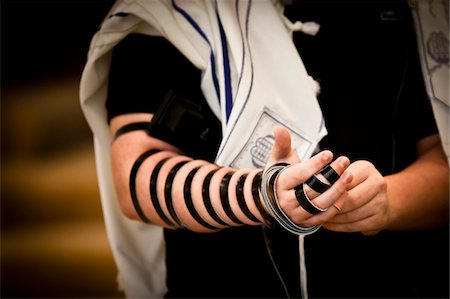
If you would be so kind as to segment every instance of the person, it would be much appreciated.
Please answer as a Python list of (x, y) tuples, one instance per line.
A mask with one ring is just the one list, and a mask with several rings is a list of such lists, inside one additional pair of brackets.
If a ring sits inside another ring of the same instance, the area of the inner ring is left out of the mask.
[[(101, 192), (106, 224), (123, 286), (128, 297), (259, 297), (263, 298), (298, 297), (448, 297), (448, 167), (421, 76), (408, 2), (325, 2), (296, 1), (282, 7), (285, 19), (270, 18), (282, 13), (274, 1), (224, 3), (208, 1), (188, 4), (177, 1), (151, 2), (126, 1), (114, 6), (93, 41), (89, 60), (82, 78), (81, 95), (86, 116), (94, 132)], [(287, 230), (284, 222), (274, 220), (265, 187), (270, 180), (263, 175), (275, 165), (278, 169), (273, 194), (286, 217), (305, 232), (300, 237)], [(264, 100), (266, 92), (268, 98), (264, 105), (279, 105), (256, 115), (244, 105), (238, 106), (240, 96), (256, 106)], [(295, 24), (306, 25), (309, 20), (319, 23), (321, 28), (315, 36), (289, 30)], [(321, 211), (314, 215), (298, 202), (298, 186)], [(317, 111), (312, 94), (295, 88), (313, 90), (307, 80), (311, 77), (320, 82)], [(328, 184), (328, 191), (314, 192), (306, 184), (313, 176)], [(341, 177), (334, 183), (320, 175), (321, 169), (329, 164)], [(201, 17), (204, 7), (218, 21), (217, 30)], [(291, 35), (301, 59), (291, 60), (290, 44), (285, 39)], [(251, 135), (244, 133), (266, 126), (272, 135)], [(285, 25), (285, 37), (270, 31), (278, 25)], [(227, 94), (236, 94), (231, 112), (227, 108)], [(188, 32), (172, 34), (174, 22)], [(290, 69), (303, 67), (303, 61), (309, 77)], [(238, 124), (245, 117), (245, 122), (231, 135), (233, 121)], [(234, 8), (238, 16), (236, 23), (228, 21)], [(233, 24), (248, 24), (243, 30), (233, 31)], [(285, 126), (274, 126), (272, 119), (280, 120), (280, 113)], [(246, 43), (233, 37), (233, 32), (248, 38)], [(303, 127), (299, 130), (294, 125), (296, 115)], [(218, 75), (227, 73), (226, 65), (231, 66), (230, 77)], [(219, 107), (211, 101), (218, 98), (223, 100)], [(194, 43), (195, 55), (188, 46), (189, 42)], [(289, 110), (283, 109), (283, 101), (287, 101)], [(240, 61), (238, 53), (248, 53)], [(322, 112), (326, 130), (321, 125)], [(245, 150), (250, 158), (239, 154)], [(164, 14), (172, 12), (173, 20)], [(256, 47), (265, 41), (267, 47)]]

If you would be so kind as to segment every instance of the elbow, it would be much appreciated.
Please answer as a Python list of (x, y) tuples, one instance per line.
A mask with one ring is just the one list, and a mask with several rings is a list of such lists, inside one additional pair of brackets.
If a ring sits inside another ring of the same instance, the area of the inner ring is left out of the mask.
[(118, 196), (118, 200), (120, 209), (123, 215), (129, 219), (134, 220), (141, 220), (136, 212), (136, 211), (131, 203), (131, 198), (124, 198), (124, 196)]
[(129, 189), (127, 184), (116, 184), (115, 182), (115, 191), (117, 200), (122, 214), (129, 219), (134, 220), (140, 220), (140, 218), (133, 204), (133, 202), (130, 193), (128, 189)]

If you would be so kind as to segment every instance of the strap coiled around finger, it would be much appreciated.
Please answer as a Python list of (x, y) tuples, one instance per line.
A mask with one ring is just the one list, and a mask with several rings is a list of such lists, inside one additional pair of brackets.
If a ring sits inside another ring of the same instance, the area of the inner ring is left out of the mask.
[(318, 172), (329, 182), (326, 183), (321, 180), (316, 176), (318, 175), (314, 175), (305, 182), (309, 187), (318, 193), (322, 193), (329, 189), (339, 178), (339, 174), (335, 171), (331, 165), (328, 165)]
[(317, 206), (311, 201), (307, 195), (304, 190), (303, 184), (300, 184), (294, 189), (296, 198), (301, 207), (307, 211), (309, 213), (314, 215), (323, 212), (324, 212), (328, 209), (324, 209)]
[(324, 178), (328, 180), (331, 185), (333, 184), (339, 179), (340, 175), (335, 171), (331, 165), (328, 165), (324, 167), (320, 172), (324, 177)]

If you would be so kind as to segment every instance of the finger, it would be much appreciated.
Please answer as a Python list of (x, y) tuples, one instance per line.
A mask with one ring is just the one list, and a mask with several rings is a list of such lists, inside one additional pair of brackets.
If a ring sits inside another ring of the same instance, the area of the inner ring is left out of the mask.
[[(316, 173), (313, 178), (314, 178), (315, 182), (310, 179), (303, 185), (304, 193), (297, 191), (298, 187), (294, 188), (296, 189), (295, 195), (300, 205), (305, 211), (314, 215), (319, 214), (321, 216), (314, 217), (310, 220), (322, 222), (327, 220), (338, 212), (340, 212), (345, 201), (345, 197), (343, 196), (347, 189), (353, 178), (352, 174), (348, 172), (343, 174), (343, 177), (339, 177), (350, 164), (349, 158), (341, 156), (319, 172), (324, 174), (324, 176), (321, 180)], [(318, 182), (321, 188), (326, 187), (322, 191), (324, 194), (320, 196), (321, 193), (312, 189), (312, 188), (316, 189)], [(334, 213), (329, 212), (331, 205), (335, 205), (333, 209), (330, 210)], [(334, 175), (329, 175), (331, 171)], [(328, 212), (324, 214), (324, 210), (328, 211)]]
[(366, 221), (366, 226), (360, 229), (362, 231), (379, 230), (383, 228), (388, 218), (385, 206), (375, 199), (362, 207), (350, 212), (343, 214), (337, 215), (327, 221), (329, 224), (336, 225), (344, 225), (361, 222), (366, 219), (370, 219), (370, 223)]
[[(348, 212), (353, 210), (358, 207), (367, 202), (368, 200), (361, 202), (361, 199), (375, 196), (375, 193), (365, 190), (366, 187), (365, 182), (369, 177), (368, 171), (364, 171), (364, 166), (361, 165), (361, 163), (351, 163), (346, 170), (353, 174), (353, 179), (347, 187), (348, 192), (348, 196), (341, 198), (333, 204), (340, 211), (339, 215), (343, 215)], [(312, 194), (307, 194), (312, 198), (314, 198), (315, 194), (311, 193)]]
[(268, 160), (267, 165), (271, 165), (278, 162), (283, 162), (288, 158), (291, 153), (292, 148), (291, 147), (291, 138), (290, 134), (287, 129), (281, 126), (277, 126), (274, 130), (274, 134), (275, 140), (270, 156)]
[[(337, 214), (340, 211), (332, 205), (346, 196), (346, 190), (352, 179), (352, 174), (346, 171), (342, 175), (338, 181), (328, 190), (316, 198), (315, 198), (313, 203), (317, 208), (326, 210), (325, 211), (317, 214), (311, 214), (298, 202), (294, 204), (295, 200), (287, 201), (282, 207), (294, 222), (303, 224), (307, 226), (317, 225), (329, 220)], [(292, 197), (292, 189), (290, 192)]]
[(365, 234), (370, 235), (382, 230), (388, 218), (386, 213), (385, 206), (379, 204), (379, 200), (374, 199), (364, 206), (353, 211), (345, 214), (347, 218), (347, 222), (336, 222), (335, 219), (345, 215), (338, 215), (331, 219), (325, 224), (334, 230), (345, 231), (349, 232), (352, 231), (359, 231)]
[[(373, 212), (372, 208), (376, 208), (375, 204), (368, 206), (365, 205), (370, 204), (377, 195), (379, 191), (376, 178), (372, 178), (365, 173), (357, 172), (351, 172), (355, 175), (353, 181), (349, 184), (348, 195), (342, 207), (342, 214), (340, 214), (338, 218), (332, 220), (337, 221), (355, 221), (357, 216), (361, 215), (362, 211), (366, 211), (366, 213)], [(355, 212), (358, 211), (358, 213), (348, 215), (349, 212)], [(348, 169), (356, 170), (350, 166)], [(359, 217), (365, 217), (368, 215), (363, 215)]]
[(346, 223), (333, 223), (327, 222), (322, 225), (329, 230), (339, 232), (353, 232), (372, 231), (376, 231), (372, 228), (376, 227), (376, 225), (377, 221), (375, 216), (371, 216), (364, 218), (354, 222)]
[[(320, 225), (327, 222), (338, 214), (340, 211), (336, 206), (334, 203), (333, 205), (329, 207), (326, 211), (315, 215), (310, 216), (310, 217), (303, 221), (303, 225), (307, 226), (311, 226)], [(341, 199), (345, 197), (346, 196), (341, 196), (336, 202), (341, 200)]]
[(378, 214), (382, 216), (386, 214), (386, 205), (383, 200), (384, 197), (379, 195), (379, 188), (374, 186), (377, 185), (377, 178), (368, 177), (369, 178), (349, 191), (343, 208), (343, 213), (338, 215), (330, 220), (334, 223), (347, 223), (354, 222)]
[[(335, 160), (331, 163), (329, 165), (339, 177), (350, 164), (350, 160), (345, 156), (341, 156)], [(319, 195), (321, 194), (313, 189), (311, 184), (306, 184), (305, 187), (305, 191), (310, 199), (313, 199)], [(319, 180), (330, 187), (334, 184), (330, 184), (330, 183), (320, 172), (315, 174), (317, 180)]]
[[(338, 200), (345, 197), (348, 184), (350, 184), (353, 178), (352, 174), (346, 171), (342, 175), (338, 181), (334, 184), (325, 192), (312, 200), (311, 201), (318, 209), (322, 209), (326, 211), (316, 214), (309, 218), (310, 221), (315, 221), (322, 222), (327, 220), (331, 218), (330, 216), (335, 216), (339, 210), (332, 205)], [(297, 208), (297, 209), (305, 211), (302, 205)]]
[(338, 214), (339, 212), (340, 214), (343, 209), (344, 203), (345, 205), (345, 199), (347, 198), (343, 197), (340, 197), (337, 201), (333, 203), (333, 206), (338, 210)]
[(294, 188), (300, 184), (305, 182), (309, 178), (316, 173), (332, 160), (333, 156), (332, 151), (326, 150), (319, 153), (307, 160), (303, 161), (300, 163), (294, 164), (287, 168), (282, 171), (279, 177), (279, 182), (277, 187), (283, 190), (288, 190)]
[(382, 230), (371, 230), (367, 231), (362, 231), (361, 233), (364, 235), (368, 236), (372, 236), (377, 234)]
[(353, 163), (352, 163), (348, 166), (348, 170), (352, 172), (354, 176), (354, 180), (352, 182), (349, 186), (349, 190), (354, 188), (354, 187), (359, 185), (363, 182), (368, 179), (370, 175), (372, 170), (369, 168), (372, 168), (370, 164), (365, 162), (366, 161), (357, 161)]

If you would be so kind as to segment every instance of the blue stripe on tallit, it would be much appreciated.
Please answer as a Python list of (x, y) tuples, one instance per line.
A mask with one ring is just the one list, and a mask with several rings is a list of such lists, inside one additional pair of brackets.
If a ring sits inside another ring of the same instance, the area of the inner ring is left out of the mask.
[(233, 102), (231, 83), (231, 78), (229, 61), (228, 50), (228, 45), (225, 33), (217, 10), (216, 11), (219, 25), (220, 33), (222, 48), (223, 59), (224, 73), (225, 95), (225, 106), (226, 118), (226, 122), (228, 122), (232, 110)]
[(184, 10), (176, 4), (176, 0), (172, 0), (172, 4), (175, 10), (181, 14), (192, 26), (208, 44), (211, 50), (210, 56), (210, 60), (212, 71), (212, 77), (214, 86), (219, 104), (220, 102), (220, 93), (219, 84), (216, 73), (215, 57), (214, 54), (211, 44), (203, 30), (201, 28), (195, 20)]
[[(249, 48), (250, 65), (251, 71), (250, 82), (250, 86), (244, 102), (240, 112), (239, 113), (237, 117), (237, 119), (232, 128), (230, 133), (225, 141), (226, 142), (222, 142), (222, 145), (218, 152), (217, 156), (219, 156), (223, 151), (231, 135), (235, 128), (236, 124), (245, 108), (247, 104), (253, 87), (254, 71), (252, 57), (251, 53), (251, 49)], [(252, 1), (252, 0), (248, 1), (248, 2), (246, 14), (245, 27), (245, 38), (247, 41), (247, 45), (248, 43), (248, 38), (249, 18), (251, 9)], [(237, 2), (240, 0), (236, 0), (236, 12), (239, 26), (241, 32), (241, 36), (243, 36), (241, 23), (239, 17), (238, 3)]]

